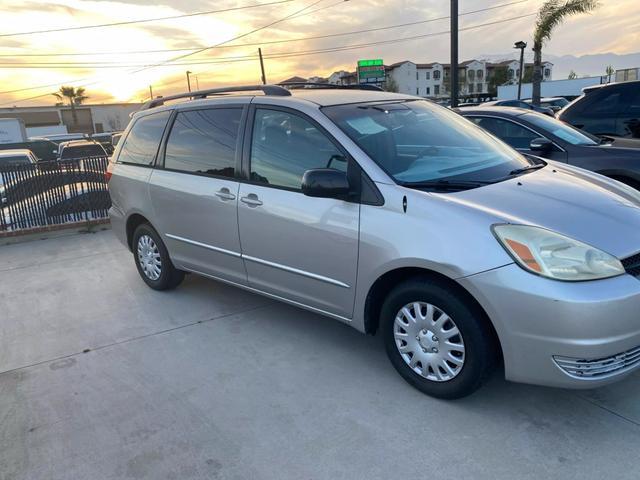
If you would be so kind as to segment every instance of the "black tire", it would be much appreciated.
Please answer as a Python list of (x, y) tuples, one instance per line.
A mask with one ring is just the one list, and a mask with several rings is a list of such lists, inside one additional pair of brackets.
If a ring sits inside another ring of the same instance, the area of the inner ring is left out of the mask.
[[(381, 311), (380, 324), (388, 357), (395, 368), (407, 382), (425, 394), (442, 399), (454, 399), (467, 396), (477, 390), (494, 369), (497, 357), (497, 345), (484, 313), (454, 287), (443, 280), (426, 277), (418, 277), (399, 284), (389, 293), (383, 304)], [(398, 349), (394, 335), (394, 324), (396, 316), (401, 309), (412, 302), (425, 302), (440, 309), (447, 314), (457, 327), (464, 342), (464, 362), (458, 373), (450, 379), (445, 381), (431, 380), (413, 370), (406, 362)]]
[[(176, 288), (183, 280), (185, 273), (175, 268), (170, 258), (166, 247), (157, 232), (148, 224), (141, 224), (135, 230), (132, 241), (132, 248), (134, 260), (138, 272), (145, 283), (154, 290), (167, 290)], [(160, 273), (158, 278), (151, 278), (144, 270), (138, 256), (138, 247), (140, 238), (144, 236), (150, 237), (157, 248), (159, 255), (160, 265)]]

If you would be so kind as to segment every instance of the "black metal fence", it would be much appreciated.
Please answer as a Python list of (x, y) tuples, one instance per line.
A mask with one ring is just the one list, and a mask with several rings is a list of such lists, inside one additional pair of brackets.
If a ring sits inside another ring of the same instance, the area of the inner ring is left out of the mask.
[(34, 165), (18, 165), (0, 166), (0, 232), (10, 231), (101, 219), (108, 217), (108, 210), (111, 204), (106, 182), (105, 174), (108, 163), (108, 157), (92, 157), (59, 162), (41, 162)]

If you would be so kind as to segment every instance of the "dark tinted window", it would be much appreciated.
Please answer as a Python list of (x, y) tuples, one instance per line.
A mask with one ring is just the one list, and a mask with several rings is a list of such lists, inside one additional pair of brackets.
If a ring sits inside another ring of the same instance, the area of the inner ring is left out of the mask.
[(640, 113), (640, 83), (635, 83), (628, 86), (627, 89), (627, 101), (624, 102), (627, 104), (626, 112), (636, 113)]
[(168, 139), (165, 156), (165, 168), (189, 172), (202, 173), (232, 177), (234, 175), (236, 144), (242, 111), (240, 108), (223, 108), (219, 109), (207, 109), (183, 112), (178, 113)]
[(17, 155), (15, 156), (8, 156), (0, 157), (0, 166), (17, 165), (23, 165), (32, 163), (29, 157), (25, 155)]
[[(582, 111), (590, 115), (611, 114), (617, 114), (622, 108), (621, 104), (623, 96), (623, 91), (619, 89), (614, 90), (610, 89), (604, 90), (606, 91), (594, 93), (593, 101), (585, 106), (588, 107)], [(587, 95), (588, 100), (590, 95)]]
[(513, 122), (493, 117), (476, 117), (471, 119), (477, 124), (514, 148), (529, 149), (531, 140), (541, 137), (526, 128)]
[(155, 158), (162, 135), (168, 119), (170, 115), (171, 111), (164, 111), (149, 115), (138, 119), (127, 136), (120, 152), (118, 159), (119, 162), (151, 166)]
[(60, 159), (69, 159), (82, 158), (96, 156), (106, 156), (106, 153), (102, 146), (97, 144), (93, 144), (89, 145), (82, 145), (70, 146), (63, 148)]
[(347, 163), (343, 155), (327, 137), (312, 124), (299, 116), (280, 111), (261, 109), (257, 109), (253, 132), (251, 155), (251, 180), (278, 186), (300, 189), (302, 176), (306, 170), (316, 168), (332, 168), (346, 171)]

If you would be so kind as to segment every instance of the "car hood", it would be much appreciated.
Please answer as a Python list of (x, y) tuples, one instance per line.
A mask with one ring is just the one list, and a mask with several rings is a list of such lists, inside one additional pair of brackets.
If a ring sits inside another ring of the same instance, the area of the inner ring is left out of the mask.
[(622, 148), (623, 149), (635, 149), (637, 153), (640, 148), (640, 139), (620, 137), (610, 137), (606, 136), (608, 137), (604, 137), (605, 143), (601, 144), (603, 148), (611, 148), (615, 150)]
[(550, 162), (547, 167), (509, 180), (479, 188), (448, 194), (433, 193), (446, 201), (456, 203), (463, 207), (481, 211), (488, 215), (494, 223), (508, 223), (533, 225), (549, 229), (594, 246), (620, 258), (624, 258), (640, 251), (640, 192), (608, 178), (577, 168)]

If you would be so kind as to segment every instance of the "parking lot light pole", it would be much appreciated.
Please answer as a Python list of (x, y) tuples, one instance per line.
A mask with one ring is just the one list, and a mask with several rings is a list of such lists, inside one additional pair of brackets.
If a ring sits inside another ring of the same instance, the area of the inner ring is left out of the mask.
[(190, 71), (186, 71), (186, 75), (187, 81), (188, 91), (191, 92), (190, 77), (189, 77), (192, 72)]
[(451, 45), (450, 76), (451, 107), (454, 108), (458, 106), (458, 88), (459, 90), (458, 77), (459, 74), (458, 69), (458, 0), (451, 0), (450, 15), (450, 20), (451, 24), (450, 31), (451, 39), (450, 41)]
[(520, 100), (521, 98), (521, 91), (523, 75), (524, 67), (524, 50), (527, 46), (527, 42), (519, 41), (515, 43), (514, 48), (520, 49), (520, 64), (519, 71), (518, 86), (518, 90), (517, 99)]

